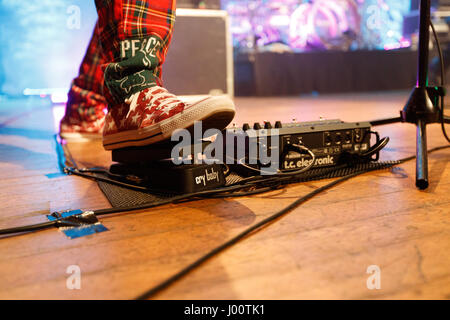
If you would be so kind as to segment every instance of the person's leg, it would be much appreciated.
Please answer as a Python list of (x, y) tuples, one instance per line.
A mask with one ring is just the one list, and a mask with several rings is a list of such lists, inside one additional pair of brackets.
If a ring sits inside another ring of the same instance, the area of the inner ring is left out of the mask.
[(79, 70), (79, 75), (72, 81), (70, 90), (68, 94), (68, 100), (66, 107), (65, 115), (61, 121), (60, 126), (60, 134), (62, 138), (69, 139), (92, 138), (101, 138), (101, 132), (106, 114), (107, 102), (103, 95), (103, 71), (101, 66), (106, 62), (101, 53), (97, 25), (95, 28), (87, 50)]
[[(171, 38), (174, 20), (175, 1), (169, 0), (95, 0), (99, 18), (98, 26), (102, 51), (107, 61), (104, 74), (105, 88), (105, 96), (108, 102), (108, 112), (103, 133), (103, 144), (107, 150), (132, 146), (142, 146), (170, 138), (173, 130), (191, 127), (196, 120), (203, 120), (203, 128), (215, 127), (222, 129), (231, 122), (235, 112), (233, 103), (230, 99), (222, 97), (209, 97), (192, 104), (185, 103), (162, 88), (161, 69)], [(186, 61), (190, 53), (186, 52)]]

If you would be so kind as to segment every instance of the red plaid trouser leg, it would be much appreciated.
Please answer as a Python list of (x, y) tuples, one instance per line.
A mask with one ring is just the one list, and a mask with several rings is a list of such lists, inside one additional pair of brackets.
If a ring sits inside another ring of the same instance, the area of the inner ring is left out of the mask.
[[(87, 51), (80, 68), (78, 77), (74, 79), (71, 85), (65, 116), (62, 121), (66, 129), (74, 131), (98, 130), (98, 120), (104, 117), (104, 111), (107, 105), (111, 107), (122, 102), (134, 93), (154, 85), (162, 85), (161, 76), (161, 69), (171, 38), (174, 20), (175, 0), (95, 0), (99, 18)], [(123, 85), (124, 77), (128, 82), (128, 87)], [(107, 71), (105, 77), (104, 67)], [(139, 82), (144, 77), (144, 82)], [(76, 125), (76, 129), (70, 128)]]
[(81, 125), (85, 122), (93, 122), (104, 117), (107, 104), (103, 94), (103, 71), (101, 67), (105, 62), (100, 49), (98, 30), (96, 26), (94, 31), (87, 50), (80, 67), (78, 76), (72, 81), (70, 90), (68, 94), (68, 101), (66, 105), (66, 110), (63, 122), (74, 125)]
[(161, 66), (164, 61), (171, 38), (175, 14), (175, 0), (95, 0), (99, 17), (98, 24), (99, 34), (103, 52), (107, 63), (105, 67), (104, 81), (106, 89), (105, 94), (109, 107), (120, 104), (135, 93), (156, 85), (162, 85), (161, 76)]

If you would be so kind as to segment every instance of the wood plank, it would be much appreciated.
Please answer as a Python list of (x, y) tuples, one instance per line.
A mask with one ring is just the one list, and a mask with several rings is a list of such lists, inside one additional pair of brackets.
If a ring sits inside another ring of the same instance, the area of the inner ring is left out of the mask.
[[(450, 298), (450, 228), (449, 167), (450, 149), (430, 154), (430, 188), (424, 192), (414, 188), (415, 170), (414, 160), (392, 169), (368, 173), (344, 183), (316, 197), (211, 260), (155, 297), (159, 299), (312, 299), (320, 298), (343, 299), (431, 298), (446, 299)], [(110, 231), (77, 239), (70, 240), (55, 229), (0, 239), (0, 298), (46, 298), (67, 299), (132, 298), (160, 282), (223, 242), (292, 202), (298, 197), (329, 182), (325, 180), (294, 185), (262, 195), (241, 198), (211, 199), (169, 205), (139, 212), (119, 214), (100, 218)], [(4, 103), (0, 109), (0, 201), (0, 228), (45, 221), (44, 215), (55, 210), (72, 209), (97, 209), (110, 206), (95, 182), (76, 177), (58, 176), (50, 178), (58, 169), (52, 143), (53, 126), (49, 106), (31, 101), (24, 102), (25, 118), (19, 110), (17, 100), (10, 111)], [(277, 98), (238, 98), (236, 123), (270, 120), (314, 120), (321, 116), (351, 121), (361, 121), (397, 115), (408, 94), (404, 92), (390, 93)], [(396, 159), (415, 154), (415, 127), (407, 124), (395, 124), (377, 128), (381, 134), (391, 137), (391, 142), (382, 154), (382, 159)], [(89, 143), (70, 144), (69, 149), (81, 166), (108, 166), (111, 156), (102, 149), (100, 141)], [(82, 290), (68, 290), (66, 268), (71, 265), (79, 265), (82, 273)], [(381, 290), (367, 290), (368, 265), (378, 265), (381, 269)], [(428, 132), (430, 148), (444, 144), (439, 125), (430, 125)]]

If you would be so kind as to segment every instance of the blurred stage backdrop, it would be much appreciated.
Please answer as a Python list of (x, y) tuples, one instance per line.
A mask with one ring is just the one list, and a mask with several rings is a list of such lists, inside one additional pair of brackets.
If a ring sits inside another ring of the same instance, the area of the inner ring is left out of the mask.
[(29, 0), (25, 1), (11, 0), (1, 0), (0, 13), (0, 75), (0, 92), (10, 95), (30, 94), (36, 89), (43, 89), (41, 93), (45, 93), (47, 88), (55, 92), (65, 92), (69, 86), (72, 78), (76, 75), (96, 21), (97, 15), (93, 1), (79, 0)]
[(411, 0), (321, 0), (309, 1), (287, 0), (282, 1), (272, 0), (252, 0), (248, 1), (236, 0), (228, 0), (223, 3), (224, 8), (229, 12), (232, 20), (231, 30), (234, 41), (234, 46), (242, 50), (257, 47), (261, 48), (272, 43), (283, 43), (296, 52), (302, 52), (316, 50), (344, 50), (378, 49), (384, 50), (410, 46), (410, 42), (403, 34), (403, 19), (411, 10)]
[[(197, 38), (203, 39), (205, 49), (215, 39), (223, 39), (223, 48), (209, 51), (216, 61), (209, 57), (208, 63), (222, 65), (220, 69), (208, 73), (208, 67), (203, 68), (202, 87), (197, 89), (191, 82), (189, 90), (182, 87), (181, 80), (170, 89), (179, 94), (202, 94), (210, 92), (222, 92), (232, 94), (230, 83), (237, 95), (290, 95), (315, 92), (319, 93), (397, 89), (408, 88), (414, 84), (418, 21), (418, 0), (196, 0), (178, 0), (178, 8), (183, 8), (175, 28), (174, 40), (188, 38), (193, 31)], [(78, 0), (0, 0), (0, 93), (15, 96), (34, 94), (45, 96), (52, 95), (55, 100), (63, 100), (71, 80), (76, 74), (97, 18), (94, 1)], [(190, 64), (183, 48), (176, 48), (177, 44), (185, 41), (179, 40), (172, 43), (174, 53), (166, 67), (170, 70), (185, 69), (182, 64)], [(445, 14), (435, 15), (436, 23), (441, 34), (449, 36)], [(211, 78), (222, 78), (222, 83), (216, 87), (204, 88), (207, 75)], [(217, 17), (217, 23), (210, 21), (213, 31), (205, 29), (206, 18)], [(433, 1), (434, 11), (450, 1)], [(193, 14), (192, 9), (202, 12), (208, 13)], [(189, 27), (190, 33), (182, 33)]]

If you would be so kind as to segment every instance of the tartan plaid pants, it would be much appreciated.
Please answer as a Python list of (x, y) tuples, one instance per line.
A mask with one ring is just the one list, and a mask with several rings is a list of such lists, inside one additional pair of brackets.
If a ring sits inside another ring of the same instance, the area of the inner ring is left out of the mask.
[(134, 93), (155, 85), (162, 85), (161, 76), (161, 67), (164, 61), (171, 38), (175, 14), (175, 0), (95, 0), (98, 14), (98, 20), (88, 48), (79, 70), (79, 74), (72, 82), (68, 97), (68, 102), (66, 108), (66, 116), (73, 120), (86, 121), (94, 121), (103, 115), (106, 107), (110, 108), (121, 103)]

